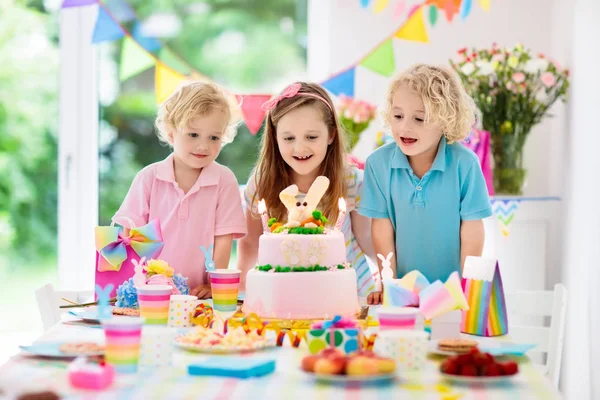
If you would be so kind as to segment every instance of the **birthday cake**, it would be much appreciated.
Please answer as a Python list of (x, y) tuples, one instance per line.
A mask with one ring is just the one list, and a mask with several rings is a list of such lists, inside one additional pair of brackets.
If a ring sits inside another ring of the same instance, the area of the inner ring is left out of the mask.
[(329, 180), (321, 175), (315, 181), (302, 202), (296, 200), (298, 189), (296, 185), (292, 185), (281, 192), (279, 197), (288, 210), (288, 219), (285, 224), (267, 218), (263, 202), (261, 213), (264, 232), (259, 239), (257, 266), (246, 275), (246, 295), (243, 310), (246, 314), (255, 313), (264, 318), (289, 319), (313, 319), (330, 318), (335, 315), (353, 316), (360, 310), (357, 293), (356, 273), (347, 261), (344, 236), (339, 230), (327, 228), (328, 220), (322, 213), (315, 208), (329, 186)]

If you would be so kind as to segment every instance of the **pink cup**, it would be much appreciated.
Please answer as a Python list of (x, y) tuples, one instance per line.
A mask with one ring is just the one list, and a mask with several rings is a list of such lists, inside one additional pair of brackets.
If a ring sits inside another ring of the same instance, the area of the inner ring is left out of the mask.
[(138, 300), (140, 311), (140, 316), (145, 318), (145, 324), (160, 325), (166, 325), (168, 321), (169, 306), (172, 289), (170, 285), (145, 285), (136, 287), (138, 295)]
[(105, 337), (105, 359), (107, 363), (113, 366), (116, 372), (121, 373), (135, 373), (138, 369), (139, 353), (141, 342), (141, 334), (143, 322), (143, 318), (133, 317), (120, 317), (116, 316), (102, 321), (104, 329)]
[(380, 326), (380, 330), (397, 330), (402, 329), (407, 330), (411, 330), (415, 329), (419, 313), (419, 309), (412, 307), (381, 307), (377, 310)]

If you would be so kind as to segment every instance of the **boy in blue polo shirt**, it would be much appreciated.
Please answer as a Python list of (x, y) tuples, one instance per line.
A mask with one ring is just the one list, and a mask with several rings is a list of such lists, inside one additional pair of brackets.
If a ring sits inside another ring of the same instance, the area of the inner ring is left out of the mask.
[[(388, 92), (386, 118), (395, 141), (378, 149), (369, 156), (366, 162), (359, 214), (372, 218), (372, 238), (376, 252), (385, 255), (393, 251), (392, 268), (396, 267), (395, 276), (400, 277), (412, 270), (420, 270), (431, 282), (438, 279), (445, 281), (453, 271), (461, 271), (466, 255), (481, 256), (484, 243), (484, 228), (482, 219), (493, 214), (484, 177), (477, 156), (457, 141), (464, 139), (469, 133), (475, 119), (475, 106), (459, 81), (448, 70), (419, 63), (398, 76), (392, 83)], [(380, 304), (382, 292), (372, 292), (368, 298), (369, 304)]]

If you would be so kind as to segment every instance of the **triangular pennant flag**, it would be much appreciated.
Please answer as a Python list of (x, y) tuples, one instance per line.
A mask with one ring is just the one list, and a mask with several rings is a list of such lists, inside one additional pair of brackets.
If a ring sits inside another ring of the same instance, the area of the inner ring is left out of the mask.
[(121, 53), (120, 72), (119, 77), (121, 81), (124, 81), (131, 77), (136, 75), (156, 64), (156, 59), (136, 42), (130, 37), (128, 36), (124, 39)]
[(513, 221), (517, 211), (519, 203), (519, 200), (493, 200), (492, 205), (492, 210), (497, 219), (501, 229), (501, 231), (506, 238), (510, 232), (510, 225)]
[(459, 12), (461, 19), (465, 20), (467, 18), (471, 11), (472, 5), (472, 0), (463, 0), (461, 5), (460, 8), (460, 12)]
[(404, 12), (406, 5), (405, 0), (397, 0), (397, 2), (394, 8), (393, 13), (393, 18), (395, 19), (399, 19), (402, 15)]
[(187, 64), (177, 55), (173, 51), (168, 48), (163, 48), (159, 54), (159, 59), (165, 64), (171, 68), (183, 74), (188, 74), (191, 72), (192, 68)]
[(489, 0), (479, 0), (479, 3), (483, 10), (484, 10), (489, 13), (491, 5), (491, 1)]
[(446, 2), (444, 6), (444, 10), (446, 15), (446, 18), (450, 23), (453, 19), (454, 15), (458, 13), (461, 4), (461, 0), (446, 0)]
[(95, 25), (92, 39), (92, 43), (99, 43), (105, 41), (113, 41), (121, 38), (125, 36), (125, 32), (121, 26), (107, 13), (103, 6), (98, 6), (98, 14)]
[(155, 74), (155, 87), (157, 104), (164, 102), (186, 78), (186, 77), (173, 70), (159, 61), (156, 65)]
[(389, 39), (376, 49), (363, 60), (360, 65), (371, 70), (387, 77), (391, 76), (395, 69), (395, 63), (392, 39)]
[(351, 68), (331, 78), (323, 83), (322, 86), (328, 90), (336, 95), (345, 94), (346, 96), (353, 97), (355, 89), (355, 68)]
[(241, 108), (244, 121), (250, 132), (253, 136), (257, 134), (264, 120), (266, 112), (261, 109), (262, 104), (272, 97), (269, 95), (238, 95), (237, 97), (239, 102), (241, 102)]
[(161, 43), (155, 38), (146, 36), (143, 34), (142, 25), (139, 21), (134, 26), (132, 35), (135, 40), (145, 49), (150, 52), (154, 52), (162, 47)]
[(64, 0), (62, 4), (62, 8), (68, 8), (85, 6), (94, 4), (98, 4), (98, 0)]
[(429, 20), (431, 25), (433, 26), (437, 23), (438, 15), (438, 10), (436, 6), (435, 5), (431, 5), (429, 8)]
[(389, 0), (376, 0), (376, 2), (374, 8), (375, 13), (379, 13), (383, 11), (387, 6), (389, 2)]
[(360, 3), (361, 7), (366, 8), (369, 6), (370, 2), (370, 0), (360, 0)]
[(125, 0), (104, 0), (103, 3), (108, 9), (113, 16), (121, 23), (126, 22), (133, 21), (136, 17), (135, 11), (131, 7)]
[(421, 6), (400, 29), (396, 32), (395, 37), (402, 39), (421, 42), (427, 43), (429, 41), (425, 25), (423, 18), (423, 10)]

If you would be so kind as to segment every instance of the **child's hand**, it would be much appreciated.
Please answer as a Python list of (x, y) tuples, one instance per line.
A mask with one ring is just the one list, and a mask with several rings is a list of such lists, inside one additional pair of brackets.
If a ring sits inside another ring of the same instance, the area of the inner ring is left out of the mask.
[(195, 287), (190, 290), (190, 295), (196, 296), (200, 299), (206, 299), (211, 297), (212, 293), (210, 284), (206, 284), (208, 285), (200, 285)]
[(377, 305), (382, 303), (383, 296), (383, 292), (381, 291), (374, 291), (370, 293), (369, 294), (367, 298), (367, 303), (370, 305)]

